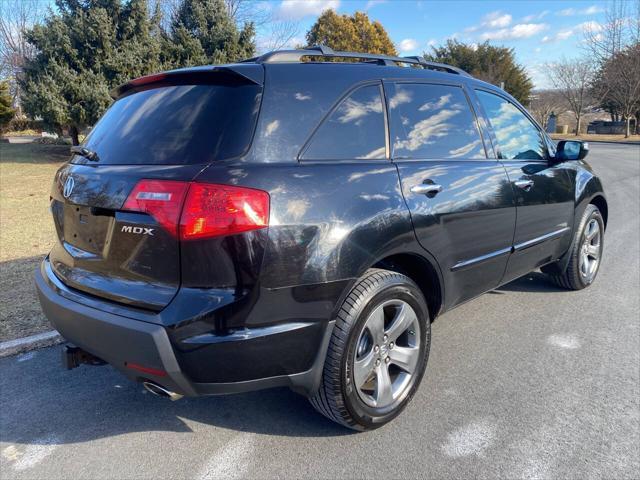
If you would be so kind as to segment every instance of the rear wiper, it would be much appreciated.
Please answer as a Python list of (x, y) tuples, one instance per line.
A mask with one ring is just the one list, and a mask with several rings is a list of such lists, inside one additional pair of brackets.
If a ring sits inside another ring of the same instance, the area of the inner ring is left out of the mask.
[(99, 161), (99, 158), (96, 152), (89, 149), (85, 147), (79, 146), (72, 146), (70, 149), (71, 153), (79, 155), (91, 161)]

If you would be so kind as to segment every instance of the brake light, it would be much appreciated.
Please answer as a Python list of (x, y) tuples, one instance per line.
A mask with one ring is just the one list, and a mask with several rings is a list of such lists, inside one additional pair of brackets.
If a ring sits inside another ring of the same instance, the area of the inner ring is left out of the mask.
[(233, 186), (192, 183), (188, 193), (182, 213), (180, 225), (181, 238), (185, 240), (234, 234), (262, 228), (268, 226), (269, 216), (269, 193), (259, 190)]
[(161, 226), (173, 235), (177, 235), (180, 213), (184, 198), (188, 188), (189, 184), (185, 182), (158, 180), (140, 180), (128, 197), (123, 207), (124, 210), (140, 212), (146, 213), (154, 217)]
[(201, 183), (158, 180), (140, 180), (123, 204), (123, 210), (147, 213), (155, 218), (161, 226), (174, 236), (179, 235), (182, 240), (188, 240), (235, 234), (268, 227), (270, 201), (268, 193), (260, 190), (242, 187)]
[(164, 73), (156, 73), (158, 74), (153, 74), (137, 78), (130, 81), (129, 84), (133, 86), (140, 86), (149, 84), (159, 82), (166, 79), (167, 75)]

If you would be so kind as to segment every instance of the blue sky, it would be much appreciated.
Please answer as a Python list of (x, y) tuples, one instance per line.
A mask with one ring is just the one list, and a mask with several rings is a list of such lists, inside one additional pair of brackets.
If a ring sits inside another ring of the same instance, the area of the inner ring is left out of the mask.
[(596, 29), (604, 20), (605, 0), (582, 1), (572, 0), (520, 0), (504, 1), (482, 0), (309, 0), (284, 0), (267, 2), (262, 4), (279, 17), (299, 22), (299, 33), (295, 43), (304, 43), (304, 34), (324, 9), (333, 8), (340, 13), (352, 13), (356, 11), (366, 11), (371, 19), (381, 21), (402, 55), (420, 54), (430, 49), (429, 45), (443, 43), (450, 37), (468, 43), (480, 43), (488, 39), (494, 44), (514, 47), (517, 60), (526, 67), (537, 88), (548, 87), (544, 73), (544, 65), (562, 57), (573, 57), (585, 54), (582, 45), (584, 28)]

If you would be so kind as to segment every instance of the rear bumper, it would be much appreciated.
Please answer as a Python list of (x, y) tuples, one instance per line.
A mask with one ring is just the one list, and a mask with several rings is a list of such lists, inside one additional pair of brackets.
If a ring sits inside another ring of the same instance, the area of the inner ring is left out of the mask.
[[(65, 339), (110, 364), (132, 380), (137, 381), (151, 380), (167, 389), (185, 396), (212, 395), (244, 392), (286, 385), (303, 394), (312, 394), (319, 384), (327, 348), (334, 322), (327, 323), (318, 337), (317, 353), (311, 367), (303, 372), (257, 378), (248, 380), (210, 383), (192, 381), (188, 372), (182, 369), (178, 359), (184, 354), (176, 351), (164, 326), (134, 319), (115, 313), (113, 307), (108, 311), (88, 306), (71, 300), (77, 293), (70, 290), (54, 276), (46, 258), (35, 273), (35, 281), (42, 309), (49, 320)], [(248, 364), (254, 364), (258, 375), (264, 362), (265, 344), (278, 342), (283, 332), (282, 327), (274, 329), (272, 334), (261, 332), (258, 339), (250, 334), (230, 336), (221, 341), (221, 336), (207, 347), (216, 351), (216, 344), (220, 345), (220, 352), (241, 351), (245, 372)], [(211, 370), (221, 369), (225, 371), (223, 376), (227, 379), (234, 366), (231, 362), (213, 362), (205, 367)], [(144, 372), (131, 366), (146, 368)]]

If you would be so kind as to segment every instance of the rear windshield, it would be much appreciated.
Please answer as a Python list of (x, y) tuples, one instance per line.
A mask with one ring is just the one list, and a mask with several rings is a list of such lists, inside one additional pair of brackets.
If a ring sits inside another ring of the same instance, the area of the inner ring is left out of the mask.
[(244, 154), (251, 140), (260, 104), (261, 87), (253, 84), (235, 85), (199, 85), (166, 86), (149, 89), (130, 94), (116, 101), (108, 110), (86, 138), (84, 145), (98, 154), (99, 164), (196, 164), (235, 157)]

